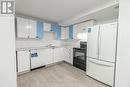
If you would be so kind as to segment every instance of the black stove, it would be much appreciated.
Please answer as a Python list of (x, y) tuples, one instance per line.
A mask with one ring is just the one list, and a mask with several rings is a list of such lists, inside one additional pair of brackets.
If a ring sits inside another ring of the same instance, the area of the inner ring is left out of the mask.
[(80, 48), (73, 48), (73, 66), (74, 66), (85, 71), (86, 71), (86, 57), (87, 49), (86, 51), (87, 47), (87, 42), (80, 42)]

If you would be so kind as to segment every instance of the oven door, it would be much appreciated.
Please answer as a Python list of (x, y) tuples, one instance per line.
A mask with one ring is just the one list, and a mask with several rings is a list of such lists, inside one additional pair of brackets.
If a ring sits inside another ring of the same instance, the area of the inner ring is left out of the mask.
[(74, 52), (73, 55), (73, 64), (74, 66), (83, 70), (86, 70), (86, 49), (74, 48), (73, 51)]

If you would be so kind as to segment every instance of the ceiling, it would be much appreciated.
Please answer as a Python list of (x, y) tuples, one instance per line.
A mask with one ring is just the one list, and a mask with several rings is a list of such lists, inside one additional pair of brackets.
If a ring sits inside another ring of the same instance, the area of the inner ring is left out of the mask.
[(27, 15), (30, 16), (39, 18), (47, 20), (52, 22), (56, 22), (58, 23), (62, 21), (66, 20), (76, 15), (91, 9), (96, 8), (96, 7), (107, 3), (111, 1), (114, 1), (112, 0), (15, 0), (16, 2), (16, 13), (21, 14)]
[(85, 17), (84, 18), (84, 19), (88, 18), (86, 19), (94, 19), (98, 21), (103, 21), (107, 20), (118, 19), (119, 11), (119, 10), (118, 6), (113, 6), (109, 7), (94, 13), (90, 15), (88, 15)]
[(113, 20), (117, 20), (119, 15), (119, 10), (118, 6), (120, 5), (117, 4), (115, 4), (111, 6), (97, 11), (91, 13), (84, 16), (81, 16), (81, 18), (79, 14), (79, 17), (75, 17), (74, 16), (74, 20), (73, 18), (66, 21), (60, 22), (60, 25), (65, 26), (77, 23), (88, 20), (93, 19), (97, 21), (97, 22), (101, 22), (105, 21), (103, 22)]

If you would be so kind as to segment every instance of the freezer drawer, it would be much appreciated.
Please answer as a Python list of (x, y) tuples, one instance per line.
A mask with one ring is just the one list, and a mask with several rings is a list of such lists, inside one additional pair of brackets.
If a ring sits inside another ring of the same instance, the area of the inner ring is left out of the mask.
[(87, 64), (87, 68), (86, 72), (87, 70), (87, 75), (93, 78), (102, 82), (111, 86), (113, 86), (114, 74), (114, 64), (113, 63), (105, 62), (93, 59), (89, 58), (88, 57)]

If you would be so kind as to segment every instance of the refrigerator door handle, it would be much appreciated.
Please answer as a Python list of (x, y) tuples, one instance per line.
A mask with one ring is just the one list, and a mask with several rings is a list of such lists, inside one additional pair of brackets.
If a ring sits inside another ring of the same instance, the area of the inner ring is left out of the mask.
[(98, 37), (98, 47), (97, 45), (98, 49), (98, 60), (100, 57), (100, 47), (101, 35), (101, 30), (99, 25)]
[(97, 65), (108, 67), (114, 67), (112, 65), (108, 65), (102, 64), (89, 60), (88, 61)]

